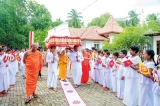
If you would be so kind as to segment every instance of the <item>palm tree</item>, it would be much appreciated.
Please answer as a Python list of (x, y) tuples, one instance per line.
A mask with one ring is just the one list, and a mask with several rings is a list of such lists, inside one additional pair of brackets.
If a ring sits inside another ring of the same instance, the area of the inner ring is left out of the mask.
[(149, 14), (146, 19), (146, 21), (153, 21), (154, 19), (154, 21), (158, 20), (158, 15), (160, 14), (151, 13), (153, 14)]
[(73, 9), (68, 13), (68, 17), (66, 18), (68, 18), (69, 26), (70, 27), (78, 28), (81, 27), (82, 24), (81, 19), (84, 17), (81, 16), (81, 12), (78, 12), (74, 9)]
[(138, 17), (138, 14), (133, 10), (132, 10), (128, 12), (129, 17), (130, 17), (129, 21), (129, 25), (132, 26), (137, 26), (135, 25), (139, 24), (140, 20)]

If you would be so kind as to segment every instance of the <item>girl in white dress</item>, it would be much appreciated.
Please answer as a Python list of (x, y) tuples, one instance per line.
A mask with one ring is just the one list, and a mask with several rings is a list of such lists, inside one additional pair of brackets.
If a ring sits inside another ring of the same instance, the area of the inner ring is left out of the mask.
[(139, 48), (136, 46), (131, 46), (130, 48), (130, 52), (131, 56), (128, 57), (128, 60), (132, 61), (133, 64), (127, 67), (126, 66), (126, 70), (124, 74), (125, 80), (124, 94), (124, 98), (123, 103), (128, 106), (137, 106), (138, 100), (138, 75), (139, 75), (137, 71), (138, 69), (138, 63), (142, 61), (141, 60), (139, 56), (136, 54), (139, 52)]
[(120, 53), (116, 52), (114, 54), (113, 52), (113, 57), (114, 65), (111, 69), (111, 75), (112, 89), (113, 93), (117, 96), (117, 80), (116, 76), (117, 70), (117, 66), (116, 62), (119, 56), (119, 54)]
[(127, 55), (127, 51), (125, 50), (121, 50), (119, 56), (120, 54), (120, 59), (119, 57), (120, 62), (123, 62), (119, 64), (118, 66), (119, 68), (117, 70), (117, 75), (116, 73), (117, 81), (117, 97), (120, 99), (118, 100), (123, 100), (124, 94), (124, 85), (125, 81), (124, 74), (126, 68), (125, 67), (123, 63), (122, 65), (122, 63), (127, 60), (126, 55)]
[[(159, 100), (160, 102), (160, 54), (157, 59), (157, 67), (156, 67), (158, 70), (158, 75), (155, 76), (157, 76), (155, 80), (155, 82), (152, 89), (154, 98), (154, 106), (159, 106), (160, 104)], [(154, 77), (155, 75), (157, 73), (154, 73)]]
[(139, 105), (137, 106), (154, 106), (153, 98), (153, 94), (152, 89), (154, 83), (153, 80), (154, 79), (152, 75), (153, 68), (155, 67), (154, 55), (155, 55), (154, 51), (152, 50), (146, 50), (144, 53), (144, 57), (146, 61), (143, 63), (148, 69), (149, 69), (150, 73), (151, 74), (147, 75), (140, 74), (139, 79)]
[(102, 65), (103, 67), (104, 76), (104, 80), (103, 87), (105, 91), (106, 89), (106, 91), (110, 89), (111, 89), (112, 85), (111, 87), (111, 80), (110, 69), (109, 64), (110, 60), (109, 55), (110, 57), (110, 52), (106, 51), (105, 54), (104, 52), (105, 58)]

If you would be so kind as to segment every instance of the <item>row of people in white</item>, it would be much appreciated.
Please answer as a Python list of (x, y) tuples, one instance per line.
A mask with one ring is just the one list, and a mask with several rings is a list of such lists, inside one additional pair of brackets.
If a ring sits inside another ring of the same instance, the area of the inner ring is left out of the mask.
[[(159, 73), (159, 77), (155, 83), (152, 79), (152, 74), (148, 76), (141, 74), (138, 73), (138, 63), (142, 61), (141, 60), (140, 58), (134, 50), (131, 50), (132, 53), (134, 51), (129, 58), (125, 58), (125, 57), (117, 59), (114, 59), (114, 62), (116, 66), (117, 67), (113, 66), (112, 69), (109, 65), (109, 63), (111, 60), (108, 55), (102, 56), (96, 56), (99, 58), (101, 57), (102, 61), (101, 65), (96, 63), (98, 62), (93, 60), (95, 64), (94, 65), (94, 70), (90, 70), (94, 72), (91, 72), (91, 77), (94, 81), (99, 83), (100, 85), (101, 83), (101, 79), (103, 79), (103, 87), (109, 89), (107, 88), (111, 88), (113, 92), (116, 92), (118, 98), (123, 99), (123, 103), (128, 106), (137, 106), (137, 104), (140, 106), (159, 106), (160, 96), (160, 74)], [(155, 64), (153, 60), (154, 54), (154, 52), (151, 54), (148, 53), (148, 60), (146, 56), (146, 62), (144, 62), (144, 65), (149, 69), (152, 71), (155, 66)], [(116, 64), (116, 60), (120, 60), (123, 64), (124, 61), (128, 60), (132, 61), (133, 64), (130, 66), (126, 67), (122, 64)], [(159, 67), (158, 72), (160, 73), (160, 69)], [(103, 75), (99, 75), (101, 74), (102, 71), (103, 73)], [(159, 59), (159, 63), (160, 65), (160, 61)], [(159, 64), (158, 67), (160, 66)], [(102, 77), (104, 78), (99, 78)]]

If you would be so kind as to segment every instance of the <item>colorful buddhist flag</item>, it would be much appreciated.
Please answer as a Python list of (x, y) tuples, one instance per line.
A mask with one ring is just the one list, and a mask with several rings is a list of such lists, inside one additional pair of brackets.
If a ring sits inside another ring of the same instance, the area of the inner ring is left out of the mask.
[(127, 67), (133, 64), (131, 60), (128, 60), (124, 61), (124, 66)]
[(21, 61), (21, 59), (19, 55), (17, 57), (16, 55), (16, 60), (19, 61)]
[(10, 56), (8, 56), (7, 59), (9, 62), (11, 60)]
[(99, 63), (97, 64), (101, 64), (102, 62), (101, 58), (98, 58), (97, 62)]
[(109, 67), (110, 65), (111, 69), (114, 65), (114, 61), (112, 59), (109, 63)]
[(120, 65), (123, 64), (120, 60), (117, 60), (116, 63)]
[(157, 68), (154, 68), (153, 71), (154, 80), (155, 82), (158, 78), (158, 73), (159, 75)]
[(150, 71), (149, 70), (143, 63), (139, 62), (139, 69), (140, 73), (146, 75), (150, 74)]

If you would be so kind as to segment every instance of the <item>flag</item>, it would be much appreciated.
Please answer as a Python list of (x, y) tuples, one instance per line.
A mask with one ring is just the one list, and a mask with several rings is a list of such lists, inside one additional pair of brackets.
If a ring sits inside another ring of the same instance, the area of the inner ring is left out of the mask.
[(153, 71), (154, 80), (155, 82), (158, 78), (158, 72), (157, 68), (154, 68)]
[(109, 63), (109, 67), (110, 65), (111, 69), (114, 65), (114, 61), (112, 59)]
[(140, 73), (146, 75), (150, 74), (150, 71), (149, 70), (143, 63), (139, 62), (139, 69)]
[(123, 64), (120, 60), (117, 60), (116, 63), (120, 65)]
[(8, 60), (10, 61), (10, 59), (11, 61), (10, 56), (8, 56), (7, 59)]
[(14, 53), (13, 49), (11, 54), (14, 56), (15, 56), (15, 51)]
[(124, 61), (124, 66), (127, 67), (133, 64), (131, 60), (128, 60)]
[(16, 57), (17, 62), (18, 61), (22, 60), (21, 59), (19, 55), (17, 56)]
[(3, 59), (4, 62), (6, 62), (6, 54)]
[(100, 65), (102, 62), (101, 57), (100, 59), (99, 57), (97, 61)]

